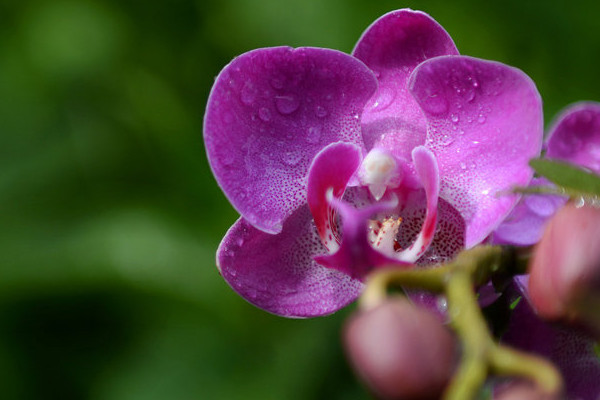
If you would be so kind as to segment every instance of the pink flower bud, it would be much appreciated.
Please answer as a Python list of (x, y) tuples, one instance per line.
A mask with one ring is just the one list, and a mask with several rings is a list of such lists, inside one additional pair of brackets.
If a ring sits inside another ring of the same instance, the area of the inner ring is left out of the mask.
[(355, 314), (346, 324), (344, 335), (345, 346), (350, 360), (358, 374), (362, 378), (377, 397), (383, 399), (437, 399), (451, 378), (455, 361), (455, 342), (453, 336), (434, 315), (422, 308), (417, 307), (401, 297), (388, 300), (375, 308)]
[(581, 322), (600, 331), (600, 209), (592, 207), (578, 207), (569, 202), (551, 220), (546, 228), (542, 238), (536, 247), (530, 266), (529, 290), (531, 300), (537, 311), (544, 318)]

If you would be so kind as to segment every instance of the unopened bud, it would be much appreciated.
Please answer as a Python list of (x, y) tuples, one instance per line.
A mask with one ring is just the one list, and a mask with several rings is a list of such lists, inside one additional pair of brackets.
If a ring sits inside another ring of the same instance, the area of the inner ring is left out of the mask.
[(600, 332), (600, 209), (587, 206), (579, 207), (569, 202), (551, 220), (545, 230), (541, 240), (536, 247), (530, 266), (529, 290), (531, 300), (538, 313), (545, 318), (580, 322)]
[(406, 299), (400, 297), (387, 300), (375, 308), (359, 312), (350, 319), (345, 327), (344, 340), (347, 353), (351, 362), (358, 374), (379, 399), (438, 399), (452, 376), (455, 360), (455, 341), (449, 330), (443, 326), (437, 317), (426, 310), (415, 306)]

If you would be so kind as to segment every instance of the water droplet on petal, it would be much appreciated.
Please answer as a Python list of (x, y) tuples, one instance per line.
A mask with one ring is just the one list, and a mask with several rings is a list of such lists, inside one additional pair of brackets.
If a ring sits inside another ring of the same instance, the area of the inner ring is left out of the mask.
[(455, 124), (459, 122), (459, 115), (457, 114), (452, 114), (451, 117), (451, 121)]
[(384, 87), (386, 88), (381, 89), (379, 93), (376, 101), (373, 105), (372, 109), (377, 109), (377, 111), (382, 111), (387, 108), (391, 105), (394, 99), (396, 94), (394, 90), (388, 87)]
[(474, 89), (471, 89), (466, 91), (465, 98), (469, 103), (473, 102), (476, 96), (476, 93)]
[(448, 304), (447, 299), (443, 296), (439, 296), (436, 301), (437, 308), (442, 312), (446, 312), (448, 309)]
[(447, 146), (453, 143), (454, 141), (453, 137), (450, 135), (444, 134), (446, 135), (443, 135), (439, 143), (442, 146)]
[(263, 107), (259, 109), (258, 114), (259, 118), (263, 121), (266, 122), (270, 121), (271, 117), (271, 112), (268, 108), (264, 107)]
[(448, 104), (445, 98), (440, 95), (436, 93), (430, 93), (424, 100), (422, 105), (425, 110), (426, 111), (434, 115), (441, 115), (446, 113), (448, 109)]
[(291, 95), (277, 96), (275, 98), (275, 102), (277, 110), (282, 114), (286, 115), (292, 113), (298, 109), (300, 102), (297, 96), (290, 94)]
[(246, 105), (252, 105), (252, 104), (256, 98), (256, 94), (257, 94), (256, 90), (252, 82), (248, 81), (247, 81), (242, 89), (240, 96), (240, 101)]
[(315, 115), (320, 118), (322, 118), (328, 115), (328, 112), (326, 108), (320, 105), (315, 108)]
[(486, 119), (485, 115), (481, 114), (480, 113), (477, 119), (477, 121), (481, 124), (483, 124), (486, 120)]
[(319, 143), (321, 135), (321, 128), (318, 126), (314, 126), (312, 127), (311, 127), (307, 130), (306, 141), (314, 144)]

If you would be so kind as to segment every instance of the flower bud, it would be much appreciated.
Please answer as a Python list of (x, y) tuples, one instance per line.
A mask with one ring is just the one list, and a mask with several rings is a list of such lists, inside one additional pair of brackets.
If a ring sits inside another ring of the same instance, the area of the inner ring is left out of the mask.
[(541, 240), (536, 247), (530, 266), (529, 291), (531, 300), (538, 313), (546, 319), (556, 319), (581, 322), (600, 332), (600, 209), (586, 206), (580, 208), (569, 202), (551, 220), (545, 230)]
[(438, 399), (451, 377), (455, 361), (455, 342), (452, 335), (433, 314), (422, 308), (417, 307), (402, 297), (387, 300), (373, 309), (358, 312), (347, 322), (344, 333), (344, 340), (347, 353), (351, 363), (359, 375), (378, 398), (385, 399)]

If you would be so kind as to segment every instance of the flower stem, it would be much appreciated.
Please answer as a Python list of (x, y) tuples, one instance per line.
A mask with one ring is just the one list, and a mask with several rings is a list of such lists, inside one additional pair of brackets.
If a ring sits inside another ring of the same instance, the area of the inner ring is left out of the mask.
[(487, 283), (494, 276), (514, 275), (525, 271), (527, 252), (518, 252), (508, 247), (492, 246), (479, 246), (462, 252), (452, 262), (436, 268), (411, 270), (388, 268), (376, 271), (368, 278), (366, 288), (360, 300), (360, 307), (371, 308), (385, 300), (389, 286), (401, 286), (407, 288), (422, 289), (437, 293), (445, 293), (448, 304), (448, 312), (452, 326), (458, 336), (462, 346), (462, 358), (458, 369), (444, 395), (444, 400), (470, 400), (476, 398), (490, 373), (498, 375), (524, 377), (536, 383), (540, 389), (549, 394), (558, 394), (563, 386), (560, 374), (552, 364), (544, 359), (499, 345), (493, 340), (484, 317), (479, 307), (474, 287)]

